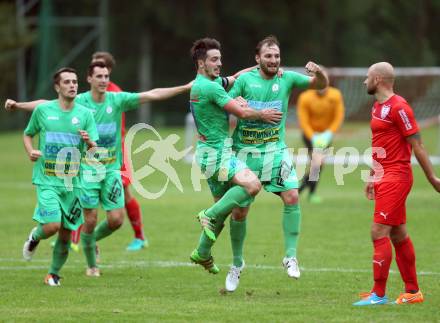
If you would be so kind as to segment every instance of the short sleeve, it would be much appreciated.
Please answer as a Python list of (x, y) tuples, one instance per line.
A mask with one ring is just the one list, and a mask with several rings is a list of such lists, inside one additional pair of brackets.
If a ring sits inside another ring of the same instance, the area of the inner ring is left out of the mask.
[(117, 104), (121, 109), (122, 112), (131, 111), (129, 110), (137, 109), (140, 105), (140, 98), (139, 93), (121, 92), (111, 92), (115, 97)]
[(288, 83), (290, 88), (292, 88), (307, 89), (310, 85), (311, 81), (311, 77), (308, 76), (303, 74), (291, 71), (285, 71), (282, 77), (286, 79)]
[(414, 134), (418, 132), (419, 130), (413, 111), (410, 106), (406, 104), (396, 106), (393, 110), (393, 121), (396, 125), (398, 127), (399, 131), (402, 135), (406, 137)]
[(40, 120), (40, 115), (41, 113), (39, 108), (37, 105), (37, 108), (33, 110), (31, 117), (24, 132), (24, 134), (28, 136), (32, 136), (32, 137), (39, 133), (41, 129)]
[(211, 81), (210, 85), (207, 90), (208, 98), (210, 101), (216, 104), (222, 108), (229, 103), (232, 99), (224, 89), (218, 83), (212, 82)]

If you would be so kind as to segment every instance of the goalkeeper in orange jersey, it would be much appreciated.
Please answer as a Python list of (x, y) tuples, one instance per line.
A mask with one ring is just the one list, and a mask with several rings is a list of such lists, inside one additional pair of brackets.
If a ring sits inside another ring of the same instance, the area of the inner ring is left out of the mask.
[(300, 193), (308, 187), (310, 191), (309, 200), (312, 203), (321, 203), (321, 198), (316, 194), (316, 190), (319, 179), (319, 175), (322, 168), (322, 163), (325, 156), (324, 149), (330, 146), (335, 132), (340, 128), (344, 118), (344, 104), (342, 94), (338, 89), (329, 86), (322, 90), (307, 90), (300, 95), (297, 104), (297, 110), (299, 125), (303, 133), (303, 139), (308, 151), (311, 162), (309, 171), (305, 173), (299, 189)]

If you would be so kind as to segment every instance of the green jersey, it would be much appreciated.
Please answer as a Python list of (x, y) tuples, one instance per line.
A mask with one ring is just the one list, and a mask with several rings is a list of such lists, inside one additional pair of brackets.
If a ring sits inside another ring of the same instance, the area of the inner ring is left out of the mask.
[(79, 168), (81, 156), (87, 150), (87, 146), (81, 138), (78, 130), (84, 130), (88, 132), (90, 140), (94, 141), (98, 140), (98, 134), (95, 122), (92, 113), (87, 109), (76, 102), (71, 110), (63, 110), (59, 105), (59, 100), (52, 100), (39, 105), (36, 107), (26, 128), (24, 134), (32, 137), (39, 134), (39, 149), (43, 155), (35, 162), (33, 170), (32, 182), (36, 185), (59, 186), (65, 186), (65, 178), (70, 178), (73, 187), (79, 187)]
[(106, 171), (115, 170), (119, 170), (122, 164), (121, 131), (122, 112), (138, 108), (140, 104), (138, 93), (118, 92), (106, 92), (104, 102), (94, 102), (90, 91), (80, 94), (75, 98), (76, 102), (88, 108), (93, 114), (96, 122), (99, 135), (99, 139), (97, 143), (98, 147), (95, 156), (95, 161), (87, 159), (81, 166), (83, 170), (94, 170), (93, 164), (97, 161), (105, 166)]
[(233, 134), (234, 150), (239, 150), (243, 148), (251, 146), (256, 148), (261, 151), (266, 151), (270, 144), (277, 149), (282, 149), (286, 147), (285, 140), (285, 126), (287, 115), (289, 98), (293, 88), (307, 88), (310, 84), (310, 77), (299, 73), (289, 71), (285, 71), (281, 77), (276, 76), (269, 80), (263, 79), (260, 74), (259, 69), (255, 69), (243, 74), (236, 80), (233, 87), (228, 93), (234, 98), (240, 96), (247, 100), (249, 107), (257, 110), (268, 109), (275, 109), (283, 112), (282, 120), (277, 124), (266, 123), (260, 120), (245, 120), (239, 119)]
[(198, 74), (191, 89), (190, 98), (190, 105), (201, 141), (197, 144), (201, 145), (205, 144), (215, 148), (221, 148), (229, 135), (229, 124), (228, 115), (224, 108), (225, 105), (232, 100), (232, 99), (220, 84), (222, 79), (218, 78), (214, 81), (200, 74)]

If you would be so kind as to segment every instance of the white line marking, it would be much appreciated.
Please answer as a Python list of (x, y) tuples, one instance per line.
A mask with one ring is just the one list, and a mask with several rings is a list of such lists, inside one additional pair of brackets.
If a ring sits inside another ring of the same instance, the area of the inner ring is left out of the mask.
[[(116, 261), (111, 264), (101, 264), (100, 267), (110, 269), (139, 267), (146, 268), (168, 268), (191, 267), (196, 265), (188, 262), (166, 261), (126, 261)], [(305, 272), (318, 272), (341, 273), (370, 273), (371, 270), (364, 269), (342, 268), (318, 268), (300, 267), (301, 270)], [(47, 259), (45, 260), (33, 260), (29, 263), (39, 262), (37, 263), (44, 263), (44, 265), (0, 266), (0, 270), (28, 270), (47, 269), (51, 261)], [(284, 270), (282, 266), (256, 265), (247, 264), (245, 268), (249, 268), (259, 270), (277, 270), (281, 271)], [(20, 262), (25, 263), (25, 260), (10, 258), (0, 258), (0, 262), (5, 263), (13, 263)], [(426, 276), (436, 276), (440, 275), (440, 272), (424, 271), (419, 271), (417, 275)], [(85, 262), (76, 260), (69, 262), (85, 266)], [(62, 268), (75, 268), (79, 265), (66, 265)], [(398, 271), (390, 270), (390, 274), (398, 274)], [(229, 267), (229, 265), (223, 264), (217, 264), (221, 267)]]

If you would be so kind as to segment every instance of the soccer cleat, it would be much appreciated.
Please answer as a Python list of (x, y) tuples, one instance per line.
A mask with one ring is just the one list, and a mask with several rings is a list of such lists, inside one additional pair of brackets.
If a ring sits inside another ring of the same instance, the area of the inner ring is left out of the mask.
[(198, 264), (204, 267), (209, 273), (216, 274), (220, 271), (219, 268), (215, 265), (213, 257), (211, 256), (205, 259), (200, 256), (196, 248), (190, 255), (190, 259), (193, 263)]
[(86, 271), (86, 276), (91, 277), (100, 277), (101, 275), (99, 268), (95, 267), (91, 267), (93, 268), (87, 268)]
[(364, 297), (360, 300), (352, 304), (355, 306), (359, 306), (378, 305), (383, 305), (388, 303), (388, 297), (385, 295), (382, 297), (377, 296), (376, 293), (373, 292), (369, 294), (362, 293), (364, 294), (360, 294), (367, 297)]
[(32, 258), (40, 241), (41, 240), (34, 240), (33, 238), (33, 234), (37, 229), (36, 227), (31, 230), (31, 231), (28, 238), (25, 242), (23, 246), (23, 257), (25, 260), (30, 261)]
[(399, 304), (397, 305), (406, 304), (422, 303), (424, 300), (423, 294), (419, 291), (415, 293), (403, 293), (395, 300), (394, 304)]
[(232, 292), (236, 290), (239, 284), (239, 281), (241, 273), (245, 266), (244, 259), (241, 267), (237, 267), (233, 265), (231, 267), (226, 277), (225, 284), (225, 288), (228, 292)]
[(129, 251), (138, 251), (142, 249), (147, 246), (148, 246), (148, 241), (141, 240), (141, 239), (136, 238), (127, 246), (126, 250)]
[(208, 217), (205, 213), (206, 209), (199, 212), (199, 213), (196, 217), (200, 223), (206, 235), (211, 241), (215, 242), (216, 240), (216, 236), (213, 230), (214, 230), (215, 219)]
[(286, 268), (288, 276), (291, 278), (293, 278), (298, 279), (300, 276), (300, 270), (299, 268), (297, 259), (294, 257), (285, 257), (282, 262), (284, 267)]
[(56, 287), (61, 286), (60, 281), (60, 279), (62, 278), (55, 274), (47, 274), (44, 280), (44, 283), (49, 286)]

